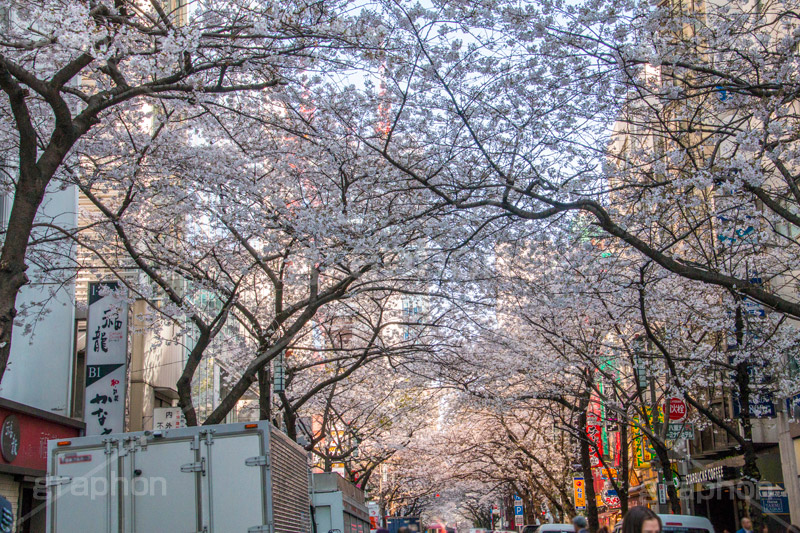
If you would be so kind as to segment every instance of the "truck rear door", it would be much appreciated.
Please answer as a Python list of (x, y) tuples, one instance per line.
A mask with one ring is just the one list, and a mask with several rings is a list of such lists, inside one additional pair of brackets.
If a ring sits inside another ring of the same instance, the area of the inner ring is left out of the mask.
[(110, 439), (106, 443), (86, 447), (55, 449), (50, 457), (50, 475), (47, 479), (48, 489), (48, 518), (52, 521), (50, 531), (55, 531), (55, 524), (69, 524), (71, 531), (117, 532), (119, 519), (118, 490), (116, 486), (119, 476), (119, 441)]
[(125, 477), (129, 484), (125, 499), (126, 504), (126, 532), (139, 533), (160, 531), (177, 533), (202, 531), (200, 520), (199, 478), (203, 475), (201, 461), (196, 438), (163, 440), (151, 439), (145, 446), (135, 445), (124, 463), (126, 467)]
[(204, 500), (208, 506), (207, 518), (210, 532), (229, 532), (268, 531), (268, 517), (266, 511), (266, 451), (263, 431), (227, 434), (222, 432), (207, 433), (202, 445), (203, 455), (206, 461), (207, 474), (203, 479)]

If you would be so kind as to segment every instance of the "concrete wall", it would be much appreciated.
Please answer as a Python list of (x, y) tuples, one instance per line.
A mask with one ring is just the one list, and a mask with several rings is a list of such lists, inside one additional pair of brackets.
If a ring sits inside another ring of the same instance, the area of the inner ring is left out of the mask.
[(182, 339), (177, 328), (173, 325), (162, 327), (158, 333), (144, 327), (136, 316), (142, 316), (147, 310), (146, 302), (140, 300), (133, 305), (131, 345), (130, 380), (129, 386), (130, 396), (130, 415), (129, 431), (151, 430), (153, 411), (156, 406), (156, 388), (175, 391), (177, 381), (181, 374), (186, 360), (185, 349), (181, 343)]
[[(34, 248), (29, 255), (27, 274), (31, 282), (21, 290), (17, 300), (20, 325), (14, 326), (9, 366), (0, 387), (1, 397), (69, 417), (71, 397), (74, 350), (75, 309), (74, 304), (74, 245), (68, 241), (62, 241), (53, 249)], [(72, 185), (59, 191), (59, 184), (52, 183), (37, 216), (37, 221), (55, 224), (68, 229), (74, 228), (77, 223), (77, 190)], [(53, 230), (39, 230), (35, 236), (54, 235)], [(44, 273), (44, 268), (54, 269)]]

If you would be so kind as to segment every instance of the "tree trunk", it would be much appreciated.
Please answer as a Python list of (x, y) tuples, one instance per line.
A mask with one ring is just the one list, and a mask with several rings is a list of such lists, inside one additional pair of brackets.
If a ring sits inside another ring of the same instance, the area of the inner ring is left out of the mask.
[(179, 398), (179, 404), (186, 420), (187, 426), (197, 426), (199, 423), (196, 411), (193, 405), (192, 394), (192, 381), (197, 368), (201, 362), (205, 350), (211, 341), (211, 335), (210, 330), (206, 329), (201, 331), (199, 336), (194, 346), (187, 359), (187, 361), (181, 375), (177, 382), (176, 386)]
[(620, 501), (620, 510), (623, 517), (627, 513), (629, 505), (629, 463), (628, 456), (629, 450), (627, 418), (626, 417), (619, 421), (620, 457), (620, 466), (621, 474), (618, 478), (618, 489)]
[(681, 514), (681, 505), (678, 493), (674, 483), (674, 474), (671, 467), (671, 462), (668, 455), (668, 452), (661, 442), (654, 442), (651, 440), (655, 452), (659, 460), (661, 466), (663, 481), (666, 487), (671, 511), (674, 514)]
[[(760, 470), (757, 465), (757, 457), (752, 436), (752, 425), (750, 408), (751, 398), (751, 386), (749, 369), (750, 364), (744, 360), (736, 364), (735, 381), (739, 398), (741, 426), (742, 428), (742, 440), (740, 444), (744, 460), (744, 465), (742, 469), (742, 476), (745, 483), (752, 483), (752, 493), (756, 500), (758, 496), (757, 484), (761, 477)], [(734, 295), (737, 299), (737, 304), (735, 316), (735, 330), (737, 349), (744, 346), (745, 327), (741, 299)], [(749, 514), (752, 521), (754, 531), (760, 530), (763, 520), (763, 516), (759, 506), (750, 504), (752, 500), (748, 500)]]
[(297, 415), (284, 391), (279, 394), (282, 403), (284, 419), (284, 423), (286, 427), (286, 433), (293, 441), (297, 442), (297, 436), (296, 425)]
[[(739, 398), (743, 441), (741, 445), (744, 461), (742, 469), (742, 476), (745, 483), (751, 483), (754, 490), (750, 491), (754, 498), (758, 498), (757, 484), (761, 477), (760, 469), (757, 465), (757, 456), (752, 437), (752, 423), (750, 413), (750, 402), (751, 398), (750, 379), (747, 363), (743, 362), (737, 365), (736, 380)], [(751, 500), (747, 502), (750, 508), (749, 515), (753, 522), (754, 531), (758, 531), (763, 523), (763, 515), (758, 505), (752, 505)]]
[(269, 370), (265, 365), (258, 372), (259, 396), (259, 420), (271, 420), (271, 382), (270, 384), (271, 376)]
[(582, 402), (582, 408), (578, 420), (580, 438), (579, 439), (581, 464), (581, 469), (583, 473), (586, 498), (586, 507), (589, 530), (592, 533), (596, 533), (599, 528), (599, 520), (593, 478), (590, 456), (590, 445), (586, 434), (587, 420), (587, 414), (588, 398), (586, 402)]

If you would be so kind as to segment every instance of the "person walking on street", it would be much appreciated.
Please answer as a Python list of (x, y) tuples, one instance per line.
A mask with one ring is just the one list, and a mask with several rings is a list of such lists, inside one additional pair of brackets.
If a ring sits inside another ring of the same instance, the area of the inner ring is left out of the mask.
[(743, 518), (742, 517), (741, 523), (742, 527), (735, 533), (753, 533), (752, 529), (753, 525), (751, 519), (747, 517)]
[(572, 521), (575, 533), (589, 533), (587, 528), (588, 524), (587, 519), (583, 516), (579, 515), (574, 517)]
[(662, 528), (661, 520), (655, 512), (648, 508), (643, 506), (636, 506), (629, 509), (623, 518), (621, 533), (660, 533)]

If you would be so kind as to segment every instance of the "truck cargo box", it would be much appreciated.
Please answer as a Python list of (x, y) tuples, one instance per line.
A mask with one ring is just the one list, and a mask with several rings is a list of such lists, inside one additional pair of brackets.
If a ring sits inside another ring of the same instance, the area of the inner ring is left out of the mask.
[(305, 451), (267, 421), (93, 436), (48, 442), (48, 493), (47, 520), (49, 533), (102, 532), (143, 533), (147, 532), (190, 533), (256, 532), (279, 533), (310, 533), (309, 470)]

